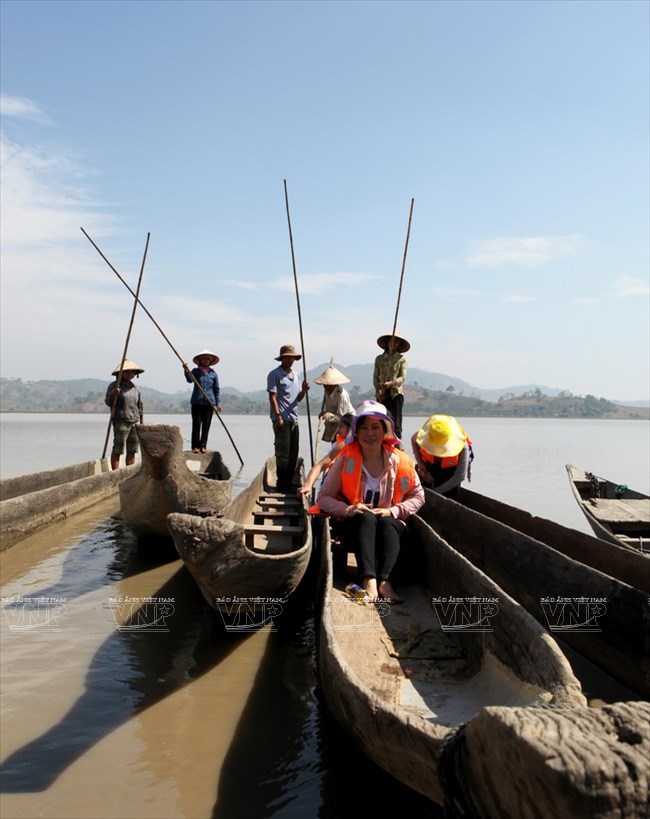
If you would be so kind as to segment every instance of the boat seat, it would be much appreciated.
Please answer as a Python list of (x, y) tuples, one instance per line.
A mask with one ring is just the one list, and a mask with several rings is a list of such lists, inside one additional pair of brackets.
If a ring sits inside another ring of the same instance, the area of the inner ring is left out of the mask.
[(254, 523), (261, 523), (265, 520), (290, 523), (290, 521), (295, 520), (300, 517), (301, 511), (300, 507), (295, 509), (288, 509), (284, 511), (280, 510), (269, 510), (265, 511), (253, 510)]
[(298, 511), (303, 508), (303, 504), (299, 500), (286, 502), (280, 501), (266, 501), (258, 500), (257, 505), (265, 509), (283, 509), (296, 510)]
[(252, 548), (255, 535), (262, 535), (271, 536), (280, 535), (295, 538), (303, 536), (305, 532), (305, 526), (250, 524), (246, 524), (244, 528), (245, 542), (247, 547)]
[(589, 499), (589, 507), (593, 515), (601, 521), (625, 525), (632, 525), (642, 523), (647, 525), (650, 521), (650, 505), (647, 499)]

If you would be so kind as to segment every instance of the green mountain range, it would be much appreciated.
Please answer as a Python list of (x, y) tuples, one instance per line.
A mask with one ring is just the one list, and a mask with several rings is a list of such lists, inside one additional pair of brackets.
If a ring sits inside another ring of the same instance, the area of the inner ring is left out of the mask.
[[(406, 415), (423, 416), (438, 413), (468, 417), (550, 417), (648, 419), (650, 415), (649, 407), (625, 405), (591, 395), (575, 396), (568, 391), (543, 387), (534, 384), (489, 390), (475, 388), (459, 379), (410, 367), (406, 386), (404, 411)], [(12, 379), (0, 378), (0, 412), (65, 412), (104, 413), (108, 411), (104, 403), (107, 380), (91, 379), (23, 381), (19, 378)], [(184, 413), (189, 411), (190, 388), (169, 394), (139, 384), (146, 414)], [(222, 407), (225, 414), (267, 414), (268, 400), (264, 389), (245, 393), (235, 388), (222, 387)], [(354, 405), (374, 396), (372, 389), (372, 364), (338, 367), (351, 378), (346, 388)], [(310, 405), (315, 410), (320, 408), (322, 389), (312, 381), (328, 364), (322, 364), (307, 372), (311, 382)]]

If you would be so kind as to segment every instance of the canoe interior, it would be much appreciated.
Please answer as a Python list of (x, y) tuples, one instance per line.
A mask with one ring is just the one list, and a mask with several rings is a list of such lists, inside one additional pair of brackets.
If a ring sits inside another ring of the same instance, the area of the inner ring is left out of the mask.
[(462, 487), (460, 493), (459, 500), (462, 505), (535, 539), (571, 558), (630, 585), (650, 593), (650, 561), (636, 549), (626, 547), (612, 539), (605, 540), (562, 525), (550, 520), (535, 516), (526, 511)]
[(618, 484), (571, 465), (566, 466), (572, 491), (578, 503), (595, 533), (600, 537), (612, 539), (626, 547), (634, 548), (643, 553), (650, 552), (650, 497), (625, 486)]
[[(265, 598), (257, 602), (263, 607), (270, 600), (286, 600), (296, 589), (307, 569), (311, 553), (311, 528), (307, 520), (305, 499), (294, 495), (277, 492), (275, 459), (271, 458), (246, 488), (242, 491), (216, 515), (205, 517), (176, 513), (168, 515), (167, 522), (177, 551), (197, 582), (204, 596), (213, 608), (220, 610), (225, 605), (229, 606), (234, 598), (245, 599), (248, 604), (258, 598)], [(300, 485), (302, 466), (302, 461), (297, 465), (296, 486)]]
[[(417, 514), (432, 526), (440, 536), (518, 601), (544, 627), (557, 634), (574, 650), (630, 689), (644, 696), (650, 695), (650, 610), (647, 591), (627, 584), (567, 556), (538, 540), (425, 488), (425, 504)], [(603, 614), (600, 618), (588, 620), (595, 610)], [(603, 605), (604, 609), (592, 609), (591, 605)]]
[[(319, 677), (327, 705), (347, 732), (376, 763), (397, 778), (437, 802), (441, 797), (434, 767), (445, 737), (488, 705), (528, 707), (545, 703), (584, 704), (585, 700), (565, 658), (545, 631), (491, 580), (440, 539), (425, 522), (413, 517), (393, 578), (397, 590), (406, 598), (401, 605), (356, 603), (344, 592), (347, 584), (358, 581), (353, 554), (334, 572), (328, 536), (324, 535), (321, 552), (323, 586), (318, 655)], [(439, 601), (463, 601), (452, 605)]]

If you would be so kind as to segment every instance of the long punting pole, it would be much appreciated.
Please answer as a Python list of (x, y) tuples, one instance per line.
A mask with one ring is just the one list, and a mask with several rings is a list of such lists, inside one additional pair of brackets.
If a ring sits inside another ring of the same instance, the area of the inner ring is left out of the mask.
[[(183, 366), (185, 363), (180, 355), (155, 319), (146, 307), (137, 296), (125, 280), (109, 261), (101, 250), (85, 230), (82, 226), (81, 229), (83, 233), (104, 260), (131, 294), (137, 299), (137, 302), (158, 330)], [(222, 418), (215, 405), (211, 402), (209, 397), (191, 371), (190, 374), (195, 384), (210, 404), (213, 410), (224, 429), (242, 465), (244, 464), (243, 460)]]
[[(300, 302), (295, 259), (293, 239), (289, 207), (289, 204), (286, 179), (284, 181), (284, 186), (286, 209), (291, 250), (292, 263), (297, 305), (303, 366), (303, 372), (305, 383), (307, 380), (307, 372), (305, 351)], [(314, 452), (310, 413), (309, 396), (308, 391), (305, 396), (309, 434), (311, 466), (314, 466)]]
[(136, 291), (131, 317), (125, 342), (116, 382), (116, 388), (119, 392), (114, 398), (111, 405), (111, 410), (105, 440), (102, 455), (103, 460), (106, 456), (110, 432), (114, 416), (122, 378), (124, 360), (128, 359), (127, 356), (131, 333), (134, 322), (139, 296), (146, 258), (150, 239), (150, 233), (147, 233), (147, 238)]
[(413, 197), (411, 200), (408, 224), (402, 265), (399, 286), (396, 308), (391, 338), (391, 343), (395, 336), (402, 289), (402, 285), (404, 276), (408, 247), (414, 203)]

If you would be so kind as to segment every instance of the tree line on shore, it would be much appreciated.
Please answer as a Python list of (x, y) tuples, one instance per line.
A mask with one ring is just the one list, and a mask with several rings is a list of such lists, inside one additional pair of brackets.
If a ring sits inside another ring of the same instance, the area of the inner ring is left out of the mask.
[[(526, 391), (520, 395), (502, 394), (497, 401), (488, 401), (474, 395), (466, 395), (450, 386), (443, 390), (425, 388), (415, 382), (405, 386), (405, 414), (418, 417), (437, 413), (465, 417), (601, 418), (647, 419), (650, 415), (648, 408), (619, 405), (609, 400), (591, 395), (576, 396), (566, 390), (552, 396), (544, 394), (539, 388)], [(24, 382), (20, 379), (4, 379), (0, 380), (0, 412), (60, 412), (103, 413), (109, 411), (104, 403), (105, 384), (95, 379), (80, 379), (72, 381), (52, 381)], [(146, 414), (176, 414), (189, 412), (189, 393), (166, 394), (140, 385)], [(246, 394), (232, 392), (222, 389), (222, 407), (225, 414), (264, 415), (268, 413), (268, 401), (264, 390)], [(353, 405), (374, 397), (372, 391), (353, 384), (348, 389)], [(320, 409), (321, 390), (314, 384), (310, 396), (312, 411)]]

